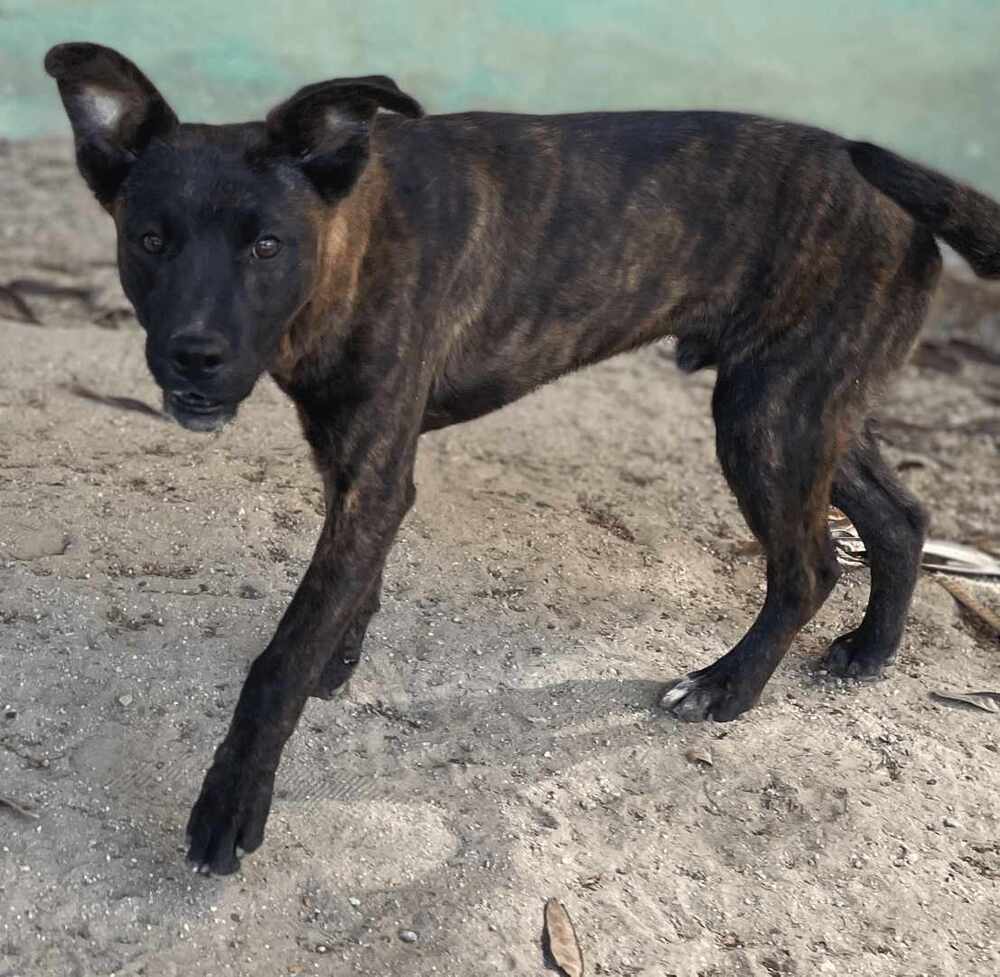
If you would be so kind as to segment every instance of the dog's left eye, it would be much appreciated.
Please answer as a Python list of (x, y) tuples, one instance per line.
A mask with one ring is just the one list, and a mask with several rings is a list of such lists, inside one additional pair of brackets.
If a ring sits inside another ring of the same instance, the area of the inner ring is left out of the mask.
[(154, 232), (150, 232), (143, 235), (141, 242), (144, 249), (151, 254), (158, 254), (164, 250), (164, 242), (162, 237)]
[(272, 236), (266, 236), (257, 240), (254, 245), (252, 251), (255, 258), (262, 259), (266, 259), (274, 257), (281, 248), (281, 242), (276, 238)]

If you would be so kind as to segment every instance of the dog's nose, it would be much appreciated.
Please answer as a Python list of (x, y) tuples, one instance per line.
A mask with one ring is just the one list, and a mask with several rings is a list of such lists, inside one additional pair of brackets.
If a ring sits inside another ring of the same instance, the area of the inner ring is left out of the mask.
[(228, 348), (224, 340), (216, 335), (200, 332), (176, 335), (172, 340), (169, 349), (169, 357), (171, 364), (178, 374), (187, 378), (207, 377), (217, 372), (226, 360)]

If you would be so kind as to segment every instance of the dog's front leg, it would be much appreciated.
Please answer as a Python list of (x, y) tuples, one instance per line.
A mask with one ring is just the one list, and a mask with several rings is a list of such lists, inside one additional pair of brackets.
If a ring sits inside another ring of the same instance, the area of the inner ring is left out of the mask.
[(412, 472), (420, 417), (392, 419), (391, 405), (371, 403), (329, 423), (310, 426), (309, 435), (331, 490), (324, 526), (309, 568), (268, 647), (254, 662), (243, 688), (228, 733), (216, 753), (188, 823), (189, 859), (198, 871), (228, 874), (239, 868), (238, 847), (249, 853), (261, 844), (270, 807), (274, 779), (284, 744), (293, 732), (310, 692), (317, 686), (333, 648), (338, 648), (373, 590), (400, 522), (414, 499)]

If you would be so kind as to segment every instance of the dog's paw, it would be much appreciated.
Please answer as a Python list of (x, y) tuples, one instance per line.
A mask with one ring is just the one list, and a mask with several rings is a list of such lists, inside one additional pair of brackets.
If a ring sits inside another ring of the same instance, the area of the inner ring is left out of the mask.
[(678, 719), (689, 722), (715, 721), (720, 722), (731, 721), (752, 707), (753, 703), (732, 686), (731, 680), (717, 676), (708, 670), (690, 673), (667, 687), (660, 699), (660, 706)]
[(831, 645), (820, 663), (820, 667), (833, 677), (853, 679), (864, 682), (872, 682), (884, 678), (884, 668), (895, 661), (894, 650), (873, 649), (860, 639), (858, 631), (852, 631), (837, 638)]
[(273, 788), (273, 774), (255, 774), (250, 766), (216, 762), (209, 771), (189, 819), (187, 828), (188, 860), (196, 871), (202, 874), (228, 875), (240, 868), (240, 856), (255, 850), (261, 845), (270, 808)]

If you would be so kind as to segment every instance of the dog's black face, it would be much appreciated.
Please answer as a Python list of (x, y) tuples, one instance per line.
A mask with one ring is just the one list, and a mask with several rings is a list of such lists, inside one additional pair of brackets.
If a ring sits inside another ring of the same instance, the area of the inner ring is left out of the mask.
[(295, 168), (268, 159), (264, 126), (180, 127), (168, 138), (150, 146), (129, 170), (114, 211), (118, 235), (118, 264), (123, 287), (147, 333), (146, 352), (150, 370), (163, 391), (165, 409), (183, 425), (194, 430), (213, 430), (229, 420), (272, 360), (286, 326), (310, 298), (319, 248), (315, 213), (321, 201), (307, 178)]
[(352, 189), (367, 162), (369, 124), (380, 107), (417, 117), (421, 107), (384, 76), (338, 79), (306, 87), (270, 113), (266, 122), (226, 126), (182, 125), (160, 94), (136, 66), (115, 51), (93, 44), (63, 44), (49, 51), (45, 67), (56, 80), (74, 131), (79, 168), (97, 198), (114, 217), (118, 233), (118, 260), (122, 284), (147, 334), (147, 361), (163, 392), (165, 409), (187, 428), (208, 432), (227, 422), (273, 360), (284, 331), (313, 295), (321, 253), (320, 233), (333, 209)]

